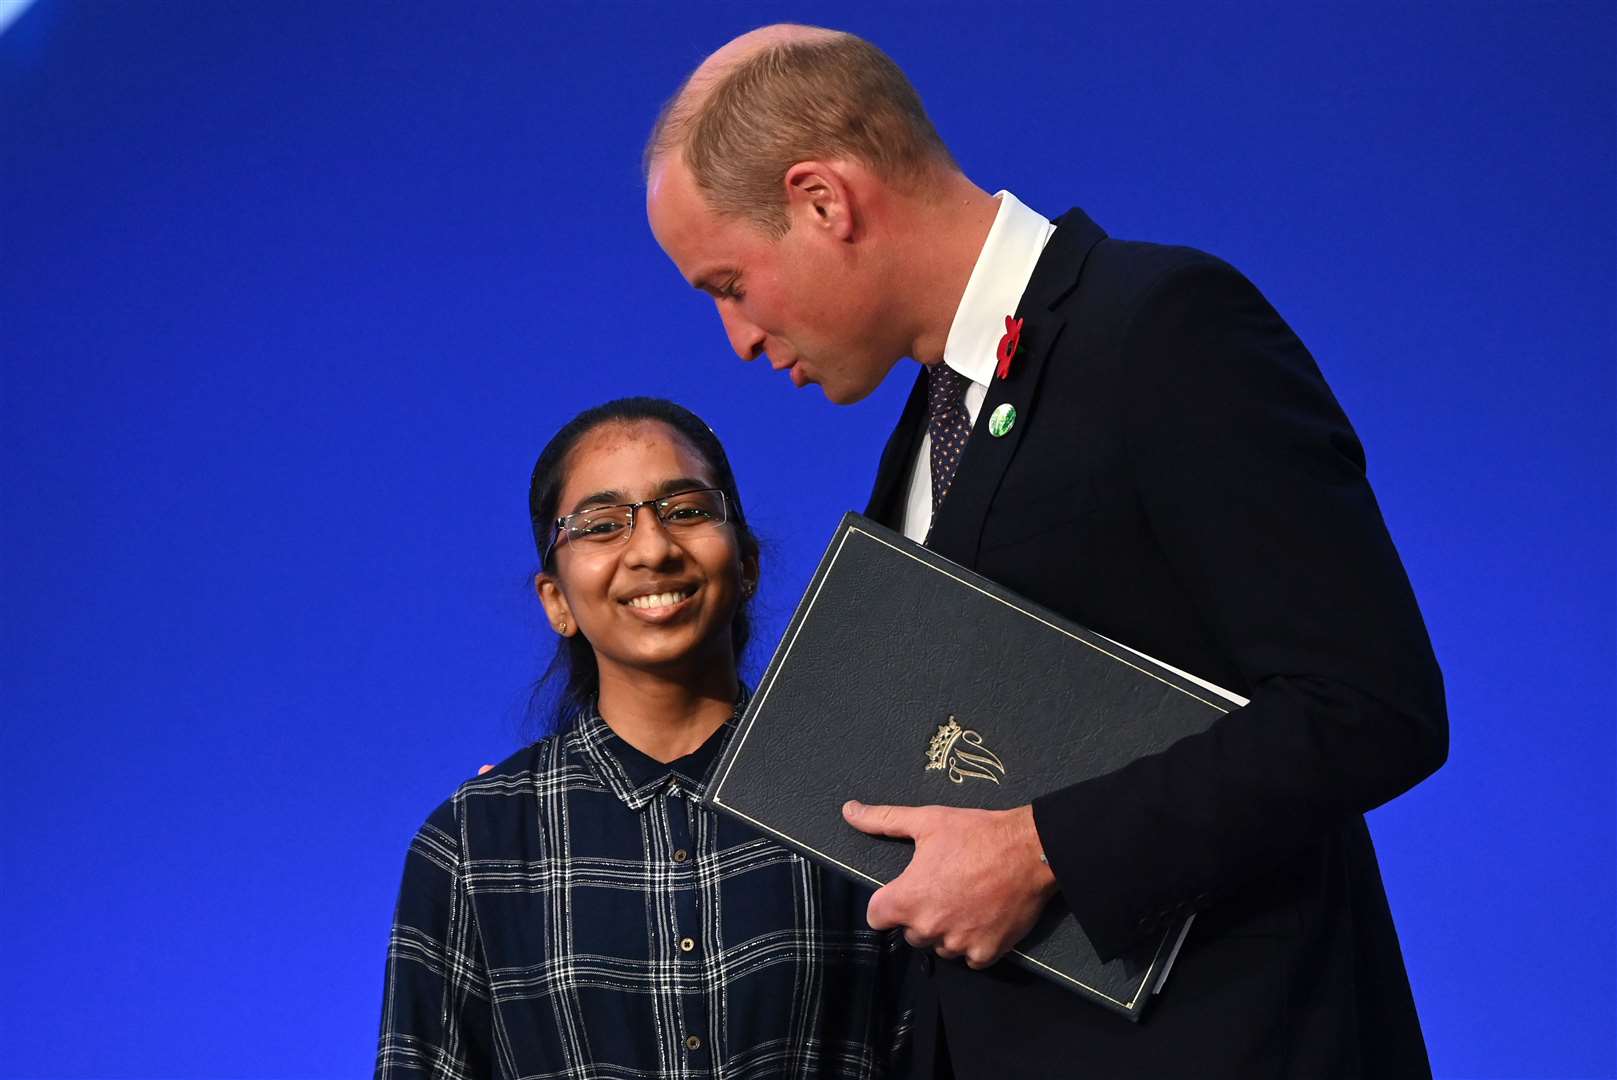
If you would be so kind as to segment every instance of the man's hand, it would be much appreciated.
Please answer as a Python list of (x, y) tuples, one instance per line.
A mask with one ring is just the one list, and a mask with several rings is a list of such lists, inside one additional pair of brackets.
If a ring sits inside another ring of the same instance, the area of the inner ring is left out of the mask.
[(997, 961), (1029, 931), (1058, 885), (1043, 857), (1030, 805), (1003, 812), (942, 807), (867, 806), (850, 800), (842, 809), (846, 821), (866, 834), (912, 839), (916, 850), (903, 874), (873, 894), (866, 918), (874, 930), (903, 926), (907, 941), (916, 948), (928, 948), (944, 959), (964, 957), (971, 968), (982, 969)]

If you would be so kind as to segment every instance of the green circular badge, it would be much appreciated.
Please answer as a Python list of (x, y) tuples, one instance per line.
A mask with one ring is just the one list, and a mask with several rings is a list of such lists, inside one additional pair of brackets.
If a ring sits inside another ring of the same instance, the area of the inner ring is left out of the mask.
[(1003, 403), (996, 408), (990, 416), (989, 429), (991, 435), (995, 437), (1002, 437), (1011, 430), (1015, 423), (1017, 414), (1015, 409), (1010, 403)]

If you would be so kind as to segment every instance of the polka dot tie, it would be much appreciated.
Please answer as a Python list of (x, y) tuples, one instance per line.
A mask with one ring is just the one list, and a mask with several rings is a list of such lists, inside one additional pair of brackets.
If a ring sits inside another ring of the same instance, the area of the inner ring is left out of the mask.
[(971, 430), (971, 421), (965, 401), (965, 393), (970, 384), (969, 379), (940, 362), (927, 368), (928, 432), (930, 439), (930, 462), (932, 505), (931, 522), (935, 522), (937, 514), (949, 489)]

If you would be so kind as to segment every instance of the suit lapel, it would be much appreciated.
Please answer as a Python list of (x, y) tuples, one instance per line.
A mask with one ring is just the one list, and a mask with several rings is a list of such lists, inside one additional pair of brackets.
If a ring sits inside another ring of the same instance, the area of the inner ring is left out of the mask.
[[(1078, 282), (1086, 257), (1106, 233), (1076, 208), (1058, 220), (1018, 306), (1016, 317), (1023, 318), (1022, 351), (1013, 361), (1007, 378), (992, 381), (942, 508), (936, 516), (927, 547), (967, 567), (975, 565), (979, 542), (990, 504), (1027, 430), (1038, 402), (1037, 389), (1067, 322), (1056, 309)], [(997, 438), (989, 432), (990, 417), (1004, 404), (1015, 409), (1015, 422), (1007, 433)], [(913, 461), (913, 448), (904, 461)]]
[(873, 489), (865, 512), (866, 516), (890, 528), (902, 531), (910, 470), (926, 428), (925, 368), (921, 368), (899, 420), (883, 451)]

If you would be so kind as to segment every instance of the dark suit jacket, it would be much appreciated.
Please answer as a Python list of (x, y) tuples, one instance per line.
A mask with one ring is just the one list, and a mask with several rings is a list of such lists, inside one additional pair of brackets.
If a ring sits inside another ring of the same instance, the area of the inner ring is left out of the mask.
[[(1104, 959), (1119, 954), (1181, 913), (1199, 914), (1163, 992), (1138, 1026), (1006, 963), (981, 973), (938, 960), (922, 990), (939, 1004), (955, 1073), (963, 1080), (1009, 1080), (1014, 1077), (1295, 1078), (1430, 1076), (1426, 1053), (1364, 815), (1437, 769), (1448, 753), (1442, 682), (1418, 608), (1367, 481), (1362, 447), (1307, 351), (1259, 292), (1230, 266), (1195, 250), (1112, 240), (1077, 209), (1061, 218), (1020, 304), (1024, 346), (1007, 379), (994, 381), (930, 539), (931, 548), (1090, 628), (1252, 699), (1204, 733), (1117, 772), (1035, 800), (1035, 823), (1064, 896)], [(919, 382), (883, 455), (868, 515), (900, 528), (908, 475), (925, 428), (925, 395)], [(1004, 438), (987, 433), (988, 415), (1009, 400), (1019, 418)], [(924, 1021), (918, 1037), (924, 1068), (932, 1037)]]

